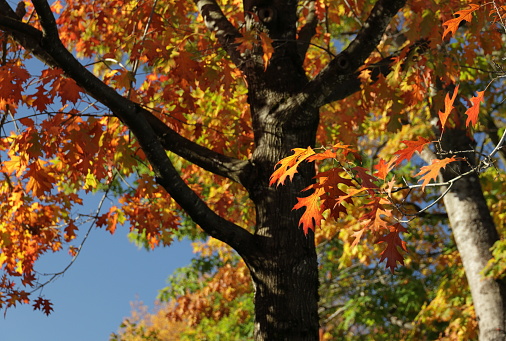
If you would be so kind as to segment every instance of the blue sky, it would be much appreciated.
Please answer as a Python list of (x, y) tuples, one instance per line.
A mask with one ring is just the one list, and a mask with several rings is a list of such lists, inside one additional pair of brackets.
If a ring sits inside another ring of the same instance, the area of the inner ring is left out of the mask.
[[(54, 311), (49, 317), (27, 305), (8, 310), (6, 317), (0, 316), (0, 341), (93, 341), (108, 340), (111, 333), (116, 332), (123, 318), (129, 316), (131, 309), (130, 302), (139, 300), (152, 307), (158, 290), (164, 287), (167, 276), (177, 268), (189, 264), (192, 254), (190, 241), (176, 242), (169, 247), (158, 248), (153, 251), (140, 250), (128, 241), (125, 228), (117, 230), (116, 234), (112, 236), (104, 230), (98, 229), (93, 230), (80, 255), (72, 267), (61, 277), (43, 289), (42, 294), (54, 303)], [(56, 272), (64, 268), (70, 259), (64, 251), (58, 254), (48, 255), (42, 258), (38, 266), (39, 271)]]

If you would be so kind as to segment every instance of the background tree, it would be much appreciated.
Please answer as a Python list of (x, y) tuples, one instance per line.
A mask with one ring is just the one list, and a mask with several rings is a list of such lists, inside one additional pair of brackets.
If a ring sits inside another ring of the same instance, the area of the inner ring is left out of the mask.
[[(496, 103), (501, 103), (502, 69), (491, 70), (489, 64), (502, 46), (501, 18), (504, 9), (492, 2), (486, 10), (472, 5), (451, 21), (461, 2), (382, 0), (339, 4), (311, 1), (245, 1), (243, 13), (238, 1), (197, 0), (193, 3), (165, 1), (69, 1), (63, 3), (33, 0), (20, 18), (7, 1), (0, 1), (0, 28), (4, 31), (0, 91), (4, 130), (14, 130), (2, 138), (2, 213), (1, 238), (3, 276), (1, 303), (6, 307), (32, 299), (35, 307), (50, 312), (50, 301), (41, 297), (34, 299), (21, 286), (39, 287), (32, 264), (42, 252), (61, 250), (63, 242), (72, 242), (78, 225), (72, 210), (79, 204), (81, 191), (101, 191), (119, 198), (120, 204), (94, 216), (96, 223), (113, 233), (118, 224), (128, 222), (137, 238), (148, 245), (169, 244), (178, 226), (185, 223), (183, 212), (211, 236), (226, 243), (238, 253), (251, 274), (255, 290), (255, 338), (279, 340), (317, 339), (319, 333), (318, 310), (318, 271), (314, 232), (326, 211), (340, 223), (324, 235), (330, 239), (338, 234), (343, 243), (343, 256), (371, 257), (378, 247), (390, 270), (403, 261), (401, 233), (417, 231), (400, 219), (407, 212), (395, 202), (401, 191), (389, 175), (392, 168), (412, 159), (416, 150), (431, 164), (420, 171), (423, 193), (415, 192), (416, 186), (407, 186), (404, 199), (417, 204), (437, 199), (429, 183), (445, 165), (444, 184), (450, 187), (443, 198), (472, 293), (482, 339), (502, 339), (504, 332), (504, 289), (499, 250), (494, 261), (490, 249), (499, 238), (475, 173), (486, 169), (502, 145), (493, 131), (486, 131), (497, 148), (490, 152), (474, 153), (474, 144), (488, 145), (487, 137), (479, 132), (471, 139), (466, 128), (476, 125), (483, 92), (471, 100), (471, 111), (460, 110), (478, 87), (482, 92), (491, 74), (497, 77), (487, 88), (488, 127), (496, 126)], [(29, 74), (25, 61), (33, 55), (49, 66), (38, 75)], [(380, 244), (368, 249), (360, 240), (368, 234)], [(456, 30), (463, 23), (470, 22), (468, 32), (459, 38)], [(490, 278), (482, 280), (480, 273), (490, 259)], [(436, 149), (428, 150), (431, 135), (440, 136)], [(322, 168), (316, 179), (313, 161), (319, 161)], [(23, 107), (33, 108), (33, 115), (21, 115)], [(490, 9), (498, 22), (488, 23)], [(454, 103), (461, 115), (450, 115)], [(314, 149), (317, 144), (333, 148)], [(439, 127), (427, 123), (440, 120)], [(385, 158), (396, 153), (397, 159)]]

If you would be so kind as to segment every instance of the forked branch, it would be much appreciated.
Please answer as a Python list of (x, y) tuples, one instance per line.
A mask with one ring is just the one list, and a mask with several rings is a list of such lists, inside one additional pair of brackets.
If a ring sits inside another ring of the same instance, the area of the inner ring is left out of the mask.
[(349, 46), (338, 55), (312, 80), (304, 91), (306, 104), (316, 108), (328, 103), (344, 98), (349, 92), (349, 86), (350, 82), (357, 83), (356, 72), (364, 63), (378, 45), (383, 35), (391, 20), (396, 14), (405, 4), (407, 0), (378, 0), (362, 28)]

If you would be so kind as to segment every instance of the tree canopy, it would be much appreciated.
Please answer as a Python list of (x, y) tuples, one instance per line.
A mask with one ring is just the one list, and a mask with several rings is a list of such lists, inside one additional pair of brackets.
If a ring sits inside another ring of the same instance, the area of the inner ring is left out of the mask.
[[(1, 161), (0, 220), (0, 307), (9, 308), (26, 302), (48, 314), (53, 310), (50, 299), (39, 294), (46, 280), (36, 272), (36, 260), (45, 253), (67, 250), (75, 260), (82, 246), (73, 244), (85, 219), (113, 234), (125, 227), (134, 241), (148, 248), (169, 245), (174, 238), (217, 239), (198, 246), (202, 258), (186, 270), (186, 280), (174, 280), (161, 297), (169, 301), (167, 329), (192, 336), (210, 334), (281, 340), (352, 339), (373, 333), (386, 340), (428, 338), (500, 340), (505, 334), (506, 308), (503, 227), (504, 185), (504, 47), (506, 7), (497, 1), (484, 3), (456, 0), (358, 0), (354, 1), (230, 0), (59, 1), (33, 0), (15, 4), (0, 0), (0, 155)], [(104, 195), (94, 214), (78, 212), (84, 197), (90, 192)], [(126, 323), (124, 335), (144, 332), (144, 325)]]

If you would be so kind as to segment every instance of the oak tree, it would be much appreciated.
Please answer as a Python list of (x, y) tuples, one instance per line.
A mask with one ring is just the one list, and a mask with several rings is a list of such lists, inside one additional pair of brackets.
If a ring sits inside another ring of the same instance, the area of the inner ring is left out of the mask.
[[(358, 248), (368, 237), (391, 272), (403, 261), (408, 247), (401, 235), (415, 230), (403, 203), (431, 203), (414, 213), (424, 214), (443, 200), (472, 294), (481, 340), (502, 340), (506, 321), (501, 244), (490, 250), (500, 238), (488, 206), (478, 175), (486, 172), (502, 152), (503, 137), (497, 134), (503, 75), (500, 56), (503, 41), (505, 8), (496, 2), (463, 6), (461, 1), (389, 0), (343, 2), (274, 0), (226, 1), (57, 1), (35, 0), (21, 3), (17, 10), (7, 1), (0, 1), (1, 56), (0, 89), (2, 167), (0, 245), (2, 270), (0, 305), (7, 307), (32, 301), (34, 308), (50, 313), (51, 301), (31, 294), (41, 285), (33, 265), (44, 252), (60, 250), (77, 236), (80, 222), (73, 213), (85, 191), (103, 192), (106, 197), (117, 197), (118, 203), (90, 218), (113, 234), (119, 225), (128, 224), (135, 235), (150, 247), (169, 244), (177, 229), (190, 219), (209, 235), (231, 246), (242, 259), (253, 281), (255, 314), (254, 333), (257, 340), (314, 340), (319, 338), (318, 293), (319, 284), (315, 232), (325, 219), (338, 221), (330, 231), (341, 230), (349, 248)], [(418, 169), (409, 175), (418, 185), (391, 176), (408, 162)], [(32, 56), (43, 62), (41, 73), (32, 69)], [(70, 245), (70, 252), (77, 255), (80, 249)], [(440, 187), (444, 193), (433, 196)]]

